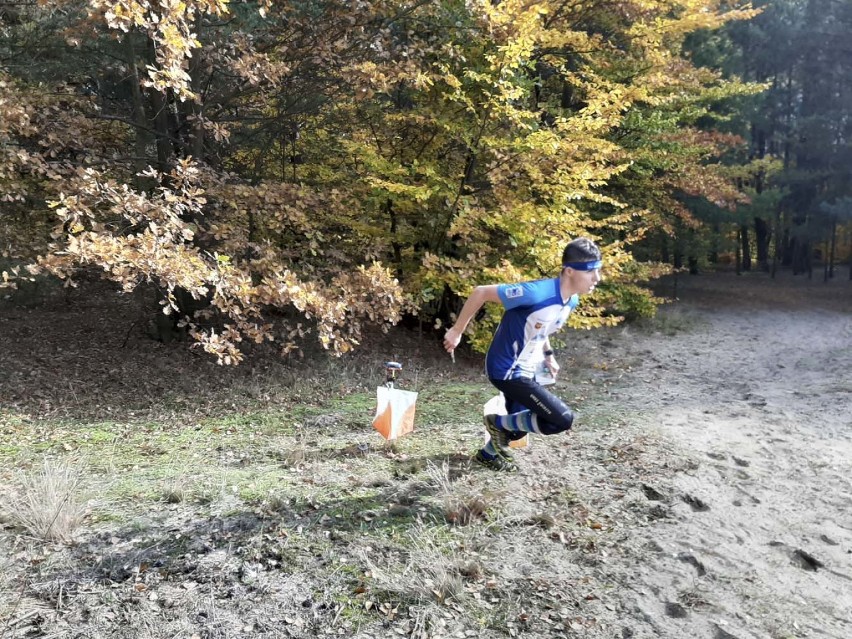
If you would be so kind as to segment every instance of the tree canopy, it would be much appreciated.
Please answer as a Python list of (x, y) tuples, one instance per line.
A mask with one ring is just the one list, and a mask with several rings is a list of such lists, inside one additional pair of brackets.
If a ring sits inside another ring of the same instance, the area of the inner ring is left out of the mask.
[[(761, 0), (755, 3), (760, 12), (753, 20), (730, 23), (720, 30), (695, 32), (688, 43), (695, 61), (767, 87), (763, 92), (741, 100), (728, 115), (726, 129), (748, 139), (748, 145), (728, 161), (739, 166), (732, 170), (743, 190), (750, 196), (726, 221), (736, 225), (742, 268), (750, 269), (752, 255), (760, 268), (776, 270), (780, 265), (792, 266), (794, 273), (810, 272), (814, 259), (819, 256), (831, 269), (840, 252), (837, 243), (839, 232), (844, 230), (852, 243), (852, 229), (831, 205), (850, 195), (852, 96), (847, 80), (852, 69), (852, 51), (846, 42), (852, 25), (852, 6), (841, 0)], [(724, 216), (714, 211), (711, 216), (717, 235)]]
[(732, 211), (750, 200), (725, 157), (745, 142), (729, 125), (731, 105), (758, 94), (767, 76), (740, 78), (727, 67), (701, 63), (689, 39), (753, 17), (759, 12), (717, 0), (519, 1), (429, 2), (383, 0), (240, 3), (46, 0), (3, 7), (0, 29), (0, 230), (9, 283), (26, 272), (10, 266), (31, 263), (28, 273), (51, 273), (72, 282), (81, 269), (98, 272), (129, 291), (141, 285), (157, 287), (165, 311), (223, 364), (241, 361), (241, 340), (275, 340), (288, 353), (310, 334), (338, 354), (357, 346), (365, 321), (386, 326), (413, 312), (430, 320), (451, 314), (457, 299), (479, 283), (549, 276), (557, 270), (563, 244), (579, 235), (590, 235), (604, 246), (606, 282), (572, 322), (586, 328), (653, 311), (654, 299), (641, 283), (668, 267), (636, 252), (646, 238), (698, 224), (693, 199)]

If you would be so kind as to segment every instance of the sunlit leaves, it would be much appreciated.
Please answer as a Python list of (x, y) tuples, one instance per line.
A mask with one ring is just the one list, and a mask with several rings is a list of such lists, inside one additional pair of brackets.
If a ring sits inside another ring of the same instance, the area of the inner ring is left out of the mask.
[[(163, 311), (168, 314), (183, 312), (175, 294), (178, 288), (197, 299), (207, 299), (223, 320), (222, 328), (200, 326), (196, 316), (181, 319), (201, 348), (225, 364), (237, 364), (244, 356), (239, 344), (245, 339), (256, 342), (279, 340), (285, 353), (292, 350), (309, 330), (298, 323), (296, 330), (283, 320), (281, 328), (263, 320), (266, 308), (294, 307), (310, 320), (320, 344), (337, 353), (345, 353), (358, 343), (362, 330), (362, 320), (385, 326), (397, 322), (404, 307), (396, 280), (378, 263), (339, 273), (327, 282), (304, 280), (274, 260), (242, 261), (220, 253), (210, 254), (193, 244), (194, 232), (187, 220), (201, 217), (205, 192), (197, 186), (198, 171), (190, 161), (181, 161), (169, 177), (170, 188), (161, 187), (152, 195), (142, 194), (103, 178), (96, 170), (82, 171), (72, 185), (76, 195), (63, 195), (53, 204), (59, 220), (55, 243), (34, 269), (70, 279), (81, 264), (102, 268), (105, 277), (119, 283), (127, 293), (143, 282), (154, 283), (165, 292)], [(115, 228), (133, 228), (133, 232), (117, 234)]]
[[(602, 240), (608, 281), (624, 287), (647, 274), (630, 256), (630, 245), (653, 228), (669, 228), (672, 217), (688, 218), (682, 196), (704, 197), (729, 207), (741, 200), (716, 157), (737, 140), (698, 131), (717, 101), (753, 90), (750, 85), (722, 81), (716, 72), (697, 68), (680, 54), (685, 34), (751, 15), (714, 0), (622, 0), (610, 3), (492, 1), (411, 3), (398, 1), (235, 4), (200, 0), (92, 0), (87, 16), (67, 13), (67, 38), (102, 55), (104, 76), (115, 79), (109, 87), (72, 85), (26, 94), (37, 82), (15, 84), (16, 98), (0, 102), (0, 176), (6, 196), (30, 216), (6, 235), (42, 252), (41, 269), (72, 279), (79, 266), (96, 267), (127, 290), (148, 281), (163, 291), (164, 310), (182, 314), (176, 291), (202, 299), (209, 307), (199, 315), (180, 319), (201, 347), (225, 363), (239, 362), (247, 344), (272, 339), (288, 354), (308, 337), (339, 353), (356, 345), (365, 322), (394, 323), (411, 298), (424, 315), (446, 311), (476, 283), (534, 278), (555, 274), (563, 244), (581, 233)], [(602, 292), (585, 303), (575, 320), (584, 327), (614, 321)], [(57, 218), (48, 248), (44, 224)], [(43, 238), (40, 244), (22, 235), (22, 227)], [(620, 299), (640, 299), (632, 289)]]
[(227, 3), (222, 0), (161, 0), (155, 3), (144, 0), (89, 0), (94, 15), (102, 15), (108, 27), (126, 32), (136, 28), (148, 34), (154, 46), (158, 65), (148, 65), (149, 85), (159, 91), (172, 90), (183, 99), (196, 97), (189, 88), (191, 78), (184, 68), (186, 60), (192, 56), (192, 51), (201, 47), (193, 26), (196, 19), (204, 15), (219, 16), (227, 12)]

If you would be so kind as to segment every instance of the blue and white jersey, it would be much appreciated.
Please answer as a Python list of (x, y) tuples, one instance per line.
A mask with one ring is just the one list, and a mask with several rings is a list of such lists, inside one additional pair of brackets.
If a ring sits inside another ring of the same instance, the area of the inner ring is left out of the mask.
[(537, 367), (544, 360), (543, 349), (547, 337), (562, 328), (578, 302), (578, 296), (574, 295), (564, 302), (561, 295), (559, 278), (514, 284), (503, 284), (498, 286), (498, 295), (506, 310), (486, 355), (486, 371), (489, 378), (505, 380), (522, 377), (533, 378)]

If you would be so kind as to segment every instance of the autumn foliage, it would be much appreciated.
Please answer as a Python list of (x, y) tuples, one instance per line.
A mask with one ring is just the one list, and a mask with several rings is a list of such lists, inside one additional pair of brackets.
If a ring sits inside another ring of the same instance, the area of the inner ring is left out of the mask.
[[(262, 3), (95, 1), (81, 3), (48, 0), (4, 10), (0, 60), (19, 59), (39, 41), (49, 55), (0, 69), (0, 226), (9, 283), (25, 274), (50, 273), (72, 282), (80, 268), (97, 269), (128, 292), (143, 284), (160, 290), (162, 311), (184, 326), (200, 346), (226, 364), (241, 361), (241, 341), (276, 341), (289, 353), (308, 335), (339, 354), (357, 345), (365, 322), (388, 326), (410, 312), (429, 319), (450, 315), (458, 298), (480, 283), (547, 276), (556, 271), (563, 244), (581, 234), (597, 238), (604, 247), (607, 283), (573, 321), (587, 327), (613, 322), (630, 309), (654, 307), (650, 293), (637, 285), (664, 267), (635, 261), (630, 248), (651, 231), (669, 229), (673, 218), (689, 219), (683, 197), (700, 197), (728, 207), (744, 200), (717, 158), (740, 140), (698, 126), (719, 102), (757, 89), (692, 65), (683, 54), (684, 38), (698, 29), (713, 29), (754, 14), (717, 0), (582, 2), (354, 2)], [(188, 297), (204, 304), (190, 312), (183, 300)]]

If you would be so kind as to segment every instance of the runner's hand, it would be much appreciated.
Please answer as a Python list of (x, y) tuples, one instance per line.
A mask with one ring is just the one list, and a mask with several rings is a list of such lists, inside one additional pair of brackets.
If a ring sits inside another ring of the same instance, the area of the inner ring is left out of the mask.
[(445, 349), (448, 353), (452, 353), (459, 344), (462, 335), (460, 331), (454, 327), (449, 329), (445, 335), (443, 344)]
[(546, 357), (544, 361), (545, 365), (553, 376), (555, 379), (560, 369), (560, 367), (553, 355), (551, 355)]

